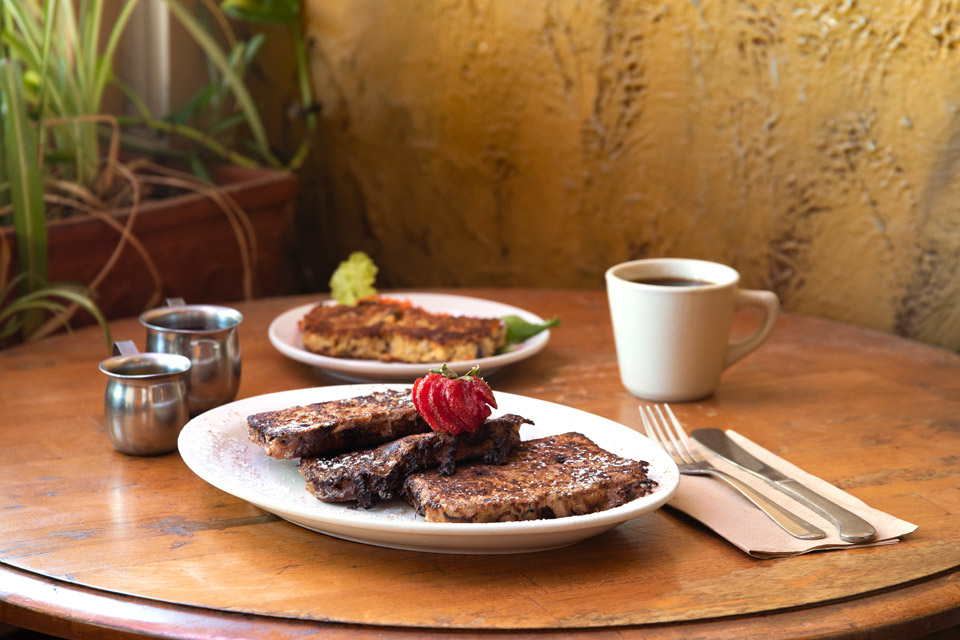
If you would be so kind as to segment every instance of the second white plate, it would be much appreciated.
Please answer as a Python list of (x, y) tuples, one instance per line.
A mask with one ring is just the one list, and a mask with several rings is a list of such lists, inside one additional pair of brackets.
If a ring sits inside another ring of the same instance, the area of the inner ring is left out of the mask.
[[(379, 362), (381, 361), (331, 357), (312, 353), (304, 348), (300, 336), (299, 322), (317, 303), (311, 303), (288, 310), (273, 320), (268, 331), (270, 340), (276, 349), (286, 356), (310, 365), (335, 378), (349, 382), (412, 382), (432, 368), (439, 368), (443, 362), (416, 364)], [(406, 300), (428, 311), (475, 317), (500, 317), (516, 315), (530, 322), (541, 324), (545, 321), (531, 312), (498, 302), (478, 298), (445, 294), (415, 293), (388, 293), (389, 298)], [(545, 330), (522, 343), (510, 352), (473, 360), (445, 363), (460, 375), (466, 373), (475, 365), (479, 365), (483, 376), (489, 376), (502, 367), (528, 358), (545, 348), (550, 336), (550, 330)]]
[(591, 514), (547, 520), (487, 523), (429, 523), (417, 516), (412, 507), (399, 501), (378, 505), (370, 510), (318, 501), (307, 489), (295, 461), (270, 458), (247, 437), (246, 417), (253, 413), (368, 394), (376, 390), (401, 387), (385, 385), (346, 385), (287, 391), (244, 399), (213, 409), (190, 421), (181, 432), (178, 445), (183, 460), (194, 473), (215, 487), (303, 527), (340, 538), (384, 547), (442, 553), (496, 554), (528, 552), (563, 547), (607, 531), (624, 522), (657, 509), (673, 496), (680, 480), (676, 464), (663, 450), (635, 430), (609, 420), (564, 406), (512, 394), (495, 392), (499, 408), (495, 414), (516, 413), (534, 421), (535, 425), (523, 425), (520, 438), (527, 440), (570, 431), (581, 432), (600, 446), (620, 456), (649, 462), (649, 476), (659, 484), (654, 492), (613, 509)]

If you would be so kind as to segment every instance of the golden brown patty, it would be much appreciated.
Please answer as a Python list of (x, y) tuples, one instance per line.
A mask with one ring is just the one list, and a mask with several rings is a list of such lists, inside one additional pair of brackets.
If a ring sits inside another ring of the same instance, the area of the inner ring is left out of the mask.
[(305, 348), (314, 353), (334, 357), (379, 360), (388, 362), (429, 363), (468, 361), (493, 355), (504, 346), (506, 339), (506, 326), (500, 318), (481, 318), (433, 313), (400, 301), (372, 299), (360, 301), (356, 306), (336, 305), (317, 305), (301, 321), (302, 341)]

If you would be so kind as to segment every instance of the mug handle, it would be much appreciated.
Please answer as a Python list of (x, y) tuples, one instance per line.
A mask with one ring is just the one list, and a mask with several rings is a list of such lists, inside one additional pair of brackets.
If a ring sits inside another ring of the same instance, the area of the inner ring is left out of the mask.
[(774, 327), (780, 311), (780, 304), (777, 295), (770, 291), (738, 289), (735, 298), (735, 310), (750, 307), (758, 308), (764, 311), (764, 320), (759, 329), (750, 336), (741, 341), (728, 345), (724, 365), (724, 370), (740, 360), (760, 346), (768, 337)]

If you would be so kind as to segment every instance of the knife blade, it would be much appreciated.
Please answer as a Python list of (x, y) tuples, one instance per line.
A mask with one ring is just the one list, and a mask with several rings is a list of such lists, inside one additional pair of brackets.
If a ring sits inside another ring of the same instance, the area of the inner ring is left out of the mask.
[(696, 429), (691, 432), (692, 437), (703, 446), (731, 464), (764, 480), (779, 490), (814, 510), (830, 520), (838, 527), (841, 539), (850, 542), (868, 542), (876, 536), (875, 528), (863, 519), (758, 459), (738, 445), (721, 429)]

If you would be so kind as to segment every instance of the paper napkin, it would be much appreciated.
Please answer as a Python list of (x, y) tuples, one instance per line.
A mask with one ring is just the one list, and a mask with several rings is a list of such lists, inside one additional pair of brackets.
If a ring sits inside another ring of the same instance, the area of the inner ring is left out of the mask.
[(764, 559), (797, 555), (813, 551), (846, 549), (898, 543), (899, 538), (916, 530), (917, 526), (870, 507), (859, 499), (787, 462), (732, 430), (726, 433), (746, 450), (762, 461), (863, 518), (876, 528), (877, 534), (873, 541), (866, 543), (847, 543), (841, 539), (833, 522), (754, 476), (722, 461), (691, 438), (687, 440), (688, 446), (697, 450), (720, 469), (738, 478), (771, 500), (825, 531), (828, 537), (817, 540), (803, 540), (795, 538), (786, 532), (738, 492), (721, 480), (707, 476), (682, 475), (676, 496), (667, 504), (696, 519), (751, 556)]

